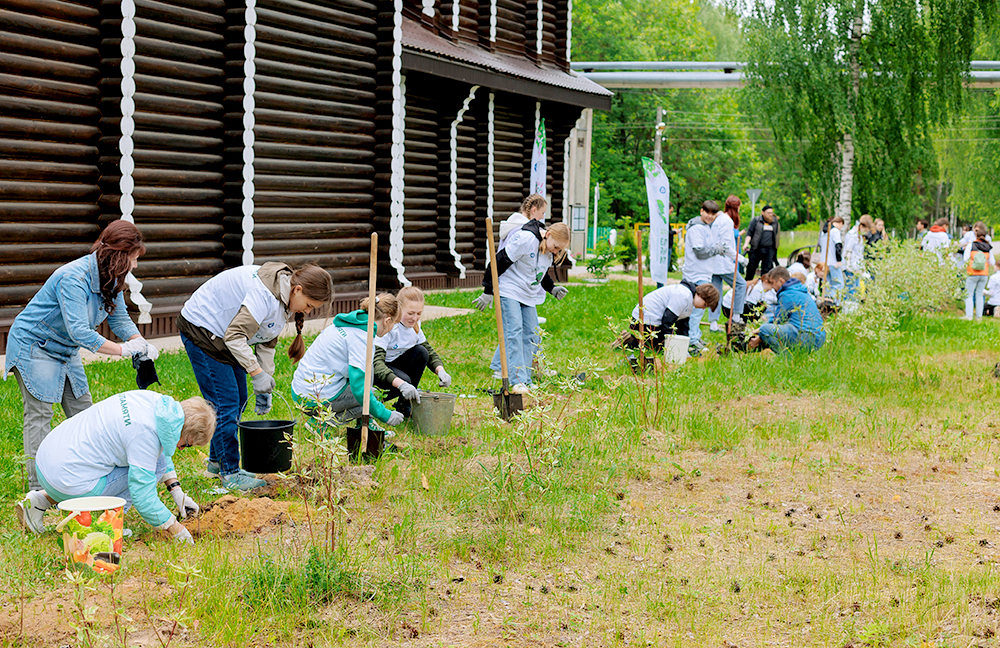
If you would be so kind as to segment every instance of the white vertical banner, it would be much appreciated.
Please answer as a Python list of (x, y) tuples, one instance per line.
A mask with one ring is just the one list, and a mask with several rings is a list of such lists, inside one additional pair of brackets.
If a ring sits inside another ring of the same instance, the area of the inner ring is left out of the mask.
[[(530, 193), (546, 196), (547, 162), (546, 139), (544, 118), (538, 117), (532, 152), (530, 183)], [(536, 110), (536, 117), (538, 114), (538, 110)]]
[(650, 158), (642, 157), (649, 207), (650, 232), (648, 238), (649, 247), (650, 277), (658, 283), (665, 284), (668, 276), (670, 246), (669, 242), (670, 230), (669, 217), (670, 189), (669, 180), (660, 165)]

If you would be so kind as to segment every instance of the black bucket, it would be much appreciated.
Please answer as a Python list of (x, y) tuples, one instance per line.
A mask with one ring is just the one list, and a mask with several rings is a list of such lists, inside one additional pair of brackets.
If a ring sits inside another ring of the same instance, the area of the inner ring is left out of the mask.
[(289, 471), (292, 464), (292, 448), (286, 436), (290, 437), (294, 427), (294, 420), (250, 420), (239, 422), (240, 441), (243, 469), (253, 473), (273, 473)]

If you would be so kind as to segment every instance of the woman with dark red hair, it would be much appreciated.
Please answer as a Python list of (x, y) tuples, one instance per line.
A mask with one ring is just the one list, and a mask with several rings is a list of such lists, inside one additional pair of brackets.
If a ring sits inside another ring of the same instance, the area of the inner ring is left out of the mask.
[[(145, 251), (143, 236), (131, 222), (119, 220), (109, 224), (92, 247), (90, 254), (60, 267), (54, 272), (15, 320), (9, 332), (3, 377), (13, 373), (20, 387), (24, 404), (23, 438), (30, 489), (41, 489), (35, 469), (35, 455), (40, 444), (50, 431), (54, 403), (60, 402), (68, 418), (92, 406), (92, 400), (79, 352), (80, 348), (112, 356), (129, 356), (145, 354), (154, 361), (159, 352), (144, 340), (128, 314), (123, 297), (126, 275), (137, 267), (137, 260)], [(94, 330), (106, 319), (114, 333), (126, 343), (118, 344), (106, 339)]]

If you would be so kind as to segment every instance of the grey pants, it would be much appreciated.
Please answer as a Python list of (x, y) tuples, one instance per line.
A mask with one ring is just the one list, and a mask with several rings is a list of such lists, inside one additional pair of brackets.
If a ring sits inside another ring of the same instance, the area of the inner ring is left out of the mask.
[[(39, 446), (51, 430), (51, 421), (54, 413), (53, 404), (38, 400), (27, 389), (17, 367), (12, 369), (21, 390), (23, 403), (23, 444), (30, 490), (42, 490), (36, 474), (35, 459)], [(61, 404), (67, 419), (93, 406), (92, 398), (89, 392), (78, 399), (73, 393), (68, 376), (62, 394)]]
[(348, 387), (340, 396), (324, 402), (318, 407), (306, 412), (310, 417), (309, 425), (317, 434), (325, 434), (332, 428), (348, 425), (363, 415), (363, 408)]

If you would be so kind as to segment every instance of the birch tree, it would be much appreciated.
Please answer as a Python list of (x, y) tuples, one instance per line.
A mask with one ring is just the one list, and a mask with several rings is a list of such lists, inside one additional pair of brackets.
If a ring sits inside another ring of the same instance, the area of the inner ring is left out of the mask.
[(948, 122), (961, 106), (978, 21), (993, 22), (1000, 0), (750, 0), (743, 6), (748, 43), (747, 96), (756, 113), (769, 126), (782, 149), (798, 151), (820, 195), (824, 216), (840, 215), (849, 221), (852, 215), (868, 212), (884, 217), (890, 225), (901, 225), (915, 215), (919, 197), (914, 194), (914, 178), (935, 168), (931, 130)]

